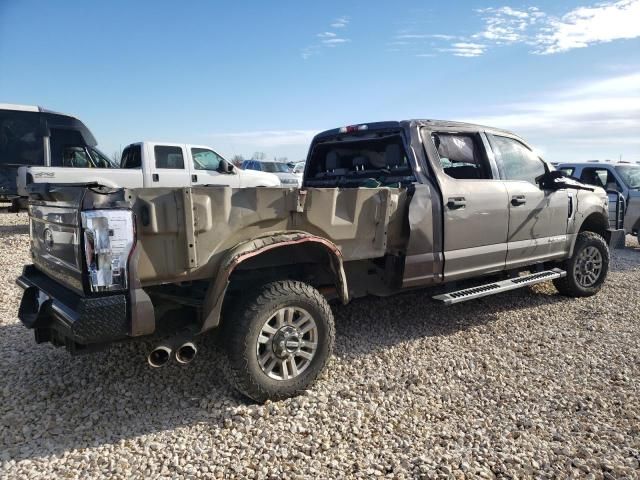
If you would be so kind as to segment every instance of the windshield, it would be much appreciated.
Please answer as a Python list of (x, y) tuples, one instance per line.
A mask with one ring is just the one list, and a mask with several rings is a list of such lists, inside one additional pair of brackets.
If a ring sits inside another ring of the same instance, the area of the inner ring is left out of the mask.
[(97, 149), (93, 147), (88, 147), (91, 155), (94, 162), (95, 167), (100, 168), (118, 168), (118, 165), (104, 154)]
[(263, 171), (273, 173), (288, 173), (289, 171), (288, 165), (284, 163), (272, 162), (261, 162), (262, 168)]
[(622, 179), (628, 188), (635, 189), (640, 189), (640, 167), (632, 166), (615, 166), (616, 169), (620, 175)]

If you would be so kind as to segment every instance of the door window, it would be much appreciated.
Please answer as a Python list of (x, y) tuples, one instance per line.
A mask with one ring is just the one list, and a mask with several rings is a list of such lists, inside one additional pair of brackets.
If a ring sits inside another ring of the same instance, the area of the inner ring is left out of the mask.
[(563, 168), (559, 168), (559, 170), (569, 177), (573, 176), (575, 169), (574, 167), (561, 167)]
[(161, 169), (184, 169), (184, 159), (182, 149), (181, 147), (169, 146), (162, 146), (158, 145), (154, 147), (154, 152), (156, 163), (156, 168)]
[(490, 179), (491, 175), (476, 134), (467, 134), (434, 132), (431, 136), (438, 153), (440, 162), (446, 175), (456, 179)]
[(133, 169), (137, 169), (141, 168), (141, 145), (133, 145), (126, 148), (122, 155), (121, 168)]
[(93, 167), (92, 165), (87, 152), (84, 147), (67, 147), (63, 149), (62, 162), (62, 167), (85, 168)]
[(596, 168), (588, 167), (583, 169), (580, 180), (584, 183), (602, 188), (606, 190), (615, 190), (620, 191), (621, 189), (612, 173), (607, 168)]
[(207, 149), (199, 148), (192, 148), (191, 151), (193, 159), (194, 168), (197, 170), (209, 170), (218, 171), (221, 164), (224, 160), (217, 154), (211, 150)]
[(516, 180), (527, 181), (535, 185), (537, 184), (536, 179), (545, 173), (545, 169), (543, 161), (521, 142), (511, 138), (493, 135), (489, 135), (498, 166), (505, 180)]

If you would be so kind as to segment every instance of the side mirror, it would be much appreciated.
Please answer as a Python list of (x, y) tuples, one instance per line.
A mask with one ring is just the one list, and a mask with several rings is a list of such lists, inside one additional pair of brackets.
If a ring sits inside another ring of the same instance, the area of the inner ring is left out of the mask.
[(234, 166), (231, 164), (225, 161), (221, 161), (218, 166), (217, 172), (227, 174), (234, 173)]
[(564, 172), (557, 170), (553, 171), (547, 170), (544, 174), (536, 178), (536, 181), (541, 189), (554, 191), (562, 189), (569, 189), (593, 191), (595, 190), (595, 188), (585, 184), (568, 176)]

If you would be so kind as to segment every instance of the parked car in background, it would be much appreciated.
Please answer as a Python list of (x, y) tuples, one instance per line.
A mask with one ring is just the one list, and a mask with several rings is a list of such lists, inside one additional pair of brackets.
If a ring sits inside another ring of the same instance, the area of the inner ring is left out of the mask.
[[(51, 111), (37, 106), (6, 104), (0, 104), (0, 201), (11, 201), (13, 210), (19, 209), (26, 200), (26, 193), (20, 194), (18, 190), (18, 171), (20, 167), (28, 166), (41, 167), (66, 167), (89, 166), (96, 168), (112, 168), (116, 166), (96, 148), (97, 143), (93, 135), (83, 123), (73, 116)], [(42, 171), (40, 174), (43, 181), (47, 181), (51, 173)]]
[(305, 165), (305, 162), (296, 162), (292, 170), (292, 173), (297, 176), (300, 180), (300, 182), (302, 182)]
[[(20, 193), (26, 195), (28, 185), (35, 183), (76, 183), (81, 184), (94, 183), (105, 186), (135, 188), (148, 187), (178, 187), (202, 185), (224, 185), (237, 188), (246, 187), (280, 187), (280, 181), (275, 175), (263, 172), (245, 171), (237, 168), (208, 146), (175, 143), (147, 142), (137, 142), (127, 146), (123, 151), (119, 168), (109, 169), (96, 169), (88, 161), (89, 150), (67, 145), (62, 155), (73, 164), (65, 164), (60, 167), (25, 167), (20, 169), (18, 182)], [(82, 168), (64, 168), (70, 166)]]
[(281, 186), (286, 187), (299, 187), (302, 183), (302, 179), (297, 175), (291, 172), (287, 164), (283, 162), (266, 161), (258, 160), (245, 160), (242, 165), (242, 168), (246, 170), (250, 170), (273, 173), (280, 179)]
[(623, 224), (626, 231), (636, 236), (640, 236), (640, 165), (622, 162), (616, 163), (593, 161), (578, 163), (558, 163), (557, 168), (566, 174), (579, 180), (584, 183), (600, 187), (608, 191), (618, 191), (625, 200), (624, 220)]

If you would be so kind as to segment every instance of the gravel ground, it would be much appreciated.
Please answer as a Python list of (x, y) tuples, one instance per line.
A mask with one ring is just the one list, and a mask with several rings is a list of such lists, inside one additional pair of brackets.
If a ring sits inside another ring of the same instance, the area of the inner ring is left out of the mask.
[(614, 253), (613, 270), (603, 291), (595, 297), (577, 300), (559, 297), (552, 285), (542, 285), (447, 308), (434, 304), (426, 293), (410, 293), (387, 299), (364, 299), (336, 310), (337, 349), (326, 373), (307, 395), (277, 403), (254, 405), (235, 394), (224, 381), (213, 342), (205, 342), (194, 364), (151, 370), (145, 362), (146, 345), (118, 345), (108, 352), (73, 358), (62, 349), (35, 344), (31, 334), (16, 320), (20, 291), (13, 282), (28, 257), (28, 231), (25, 215), (1, 214), (0, 219), (0, 272), (5, 294), (0, 307), (0, 419), (0, 478), (192, 477), (291, 478), (387, 477), (392, 478), (520, 478), (537, 477), (640, 478), (640, 441), (640, 247), (629, 236), (627, 249)]

